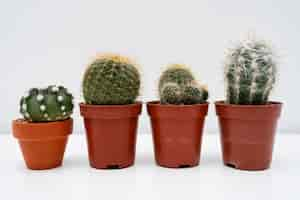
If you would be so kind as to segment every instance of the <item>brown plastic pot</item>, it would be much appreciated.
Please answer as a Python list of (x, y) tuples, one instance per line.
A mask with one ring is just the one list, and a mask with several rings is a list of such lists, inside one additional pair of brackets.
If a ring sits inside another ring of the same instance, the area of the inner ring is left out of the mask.
[(66, 120), (62, 121), (52, 122), (35, 123), (24, 121), (26, 120), (19, 119), (12, 121), (12, 125), (13, 133), (14, 137), (18, 139), (23, 155), (26, 164), (29, 169), (36, 170), (41, 170), (54, 168), (62, 165), (65, 150), (69, 134), (73, 133), (72, 132), (73, 126), (73, 120), (71, 119)]
[(271, 164), (274, 140), (277, 125), (277, 121), (281, 113), (282, 103), (276, 102), (270, 102), (266, 105), (237, 105), (225, 104), (223, 101), (215, 102), (216, 108), (216, 112), (219, 118), (219, 124), (221, 131), (221, 140), (224, 164), (231, 167), (243, 170), (263, 170), (269, 168)]
[(142, 107), (141, 101), (134, 104), (124, 105), (90, 105), (81, 103), (80, 106), (81, 115), (83, 116), (87, 139), (90, 166), (97, 169), (119, 169), (128, 167), (134, 164), (135, 156), (138, 117), (141, 113)]
[(147, 105), (148, 114), (150, 115), (152, 128), (155, 157), (156, 162), (159, 166), (171, 168), (181, 168), (197, 166), (199, 164), (202, 140), (203, 127), (208, 108), (208, 103), (191, 105), (163, 105), (156, 101), (152, 102), (148, 102)]

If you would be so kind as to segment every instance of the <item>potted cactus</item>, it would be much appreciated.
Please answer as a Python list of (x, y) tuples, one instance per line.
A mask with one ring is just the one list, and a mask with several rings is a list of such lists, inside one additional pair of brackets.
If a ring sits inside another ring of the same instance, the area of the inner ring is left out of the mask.
[(140, 73), (136, 64), (129, 59), (120, 55), (106, 54), (97, 56), (97, 57), (87, 68), (84, 75), (82, 86), (83, 91), (84, 103), (80, 103), (80, 110), (84, 120), (87, 138), (90, 166), (99, 169), (117, 169), (129, 167), (134, 164), (138, 117), (141, 113), (142, 103), (135, 100), (139, 94), (140, 84)]
[(216, 110), (219, 120), (219, 124), (221, 131), (221, 139), (223, 155), (223, 160), (224, 164), (238, 169), (247, 170), (261, 170), (269, 168), (272, 158), (272, 153), (277, 121), (281, 112), (282, 103), (278, 102), (269, 101), (269, 96), (274, 86), (276, 79), (277, 67), (276, 58), (271, 47), (264, 41), (253, 38), (240, 42), (237, 46), (230, 50), (226, 58), (225, 67), (226, 93), (226, 100), (215, 102)]
[(73, 96), (67, 90), (67, 89), (61, 86), (49, 86), (49, 87), (41, 89), (34, 88), (29, 90), (21, 99), (20, 104), (20, 112), (23, 116), (23, 119), (17, 119), (12, 122), (13, 135), (18, 139), (23, 155), (26, 164), (29, 169), (38, 170), (49, 169), (61, 166), (68, 138), (68, 135), (72, 133), (73, 123), (71, 116), (73, 109)]
[(190, 70), (183, 65), (176, 64), (174, 65), (170, 65), (162, 74), (159, 81), (158, 91), (160, 99), (160, 101), (147, 102), (147, 109), (151, 119), (156, 163), (161, 166), (172, 168), (180, 168), (197, 166), (199, 164), (202, 139), (203, 126), (208, 109), (208, 104), (206, 101), (208, 97), (208, 92), (206, 87), (199, 84), (194, 77)]

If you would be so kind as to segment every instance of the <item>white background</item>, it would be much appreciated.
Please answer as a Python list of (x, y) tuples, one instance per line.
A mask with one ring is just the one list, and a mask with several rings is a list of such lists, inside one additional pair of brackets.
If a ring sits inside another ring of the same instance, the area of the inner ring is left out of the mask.
[[(299, 10), (300, 4), (296, 1), (289, 0), (284, 1), (264, 0), (239, 1), (195, 0), (196, 1), (154, 0), (148, 1), (138, 0), (76, 1), (60, 1), (56, 0), (48, 1), (29, 0), (23, 1), (12, 0), (8, 1), (1, 0), (0, 5), (0, 67), (1, 71), (0, 86), (0, 133), (10, 132), (11, 120), (18, 117), (19, 99), (27, 89), (52, 84), (62, 84), (72, 91), (78, 103), (81, 99), (80, 88), (83, 71), (90, 60), (98, 52), (114, 52), (124, 54), (133, 58), (142, 66), (143, 86), (140, 99), (144, 101), (156, 99), (156, 86), (159, 75), (163, 67), (169, 63), (179, 62), (189, 64), (198, 78), (208, 85), (210, 92), (210, 102), (224, 98), (224, 87), (222, 69), (222, 64), (225, 49), (231, 46), (232, 42), (240, 39), (249, 32), (255, 32), (258, 36), (271, 41), (276, 48), (280, 62), (280, 76), (276, 88), (271, 99), (284, 102), (284, 111), (280, 121), (280, 132), (300, 132), (299, 109), (300, 96), (298, 91), (300, 70), (299, 64), (300, 29)], [(218, 128), (212, 104), (206, 125), (206, 132), (216, 132)], [(140, 133), (150, 133), (150, 127), (145, 108), (140, 125)], [(83, 127), (77, 105), (74, 116), (76, 120), (75, 132), (83, 132)]]
[(300, 134), (282, 134), (277, 136), (273, 157), (272, 168), (264, 171), (243, 171), (225, 167), (222, 163), (220, 144), (218, 134), (204, 134), (202, 145), (200, 165), (198, 167), (179, 169), (173, 169), (158, 167), (154, 161), (153, 146), (150, 134), (142, 134), (138, 136), (137, 145), (136, 161), (133, 167), (120, 170), (97, 170), (89, 167), (85, 135), (71, 135), (66, 151), (63, 167), (44, 171), (34, 171), (26, 169), (20, 150), (11, 136), (2, 134), (0, 138), (1, 155), (0, 160), (1, 165), (0, 176), (1, 199), (16, 200), (100, 200), (121, 200), (213, 200), (300, 200), (299, 190), (300, 164), (299, 156), (300, 152), (299, 144)]

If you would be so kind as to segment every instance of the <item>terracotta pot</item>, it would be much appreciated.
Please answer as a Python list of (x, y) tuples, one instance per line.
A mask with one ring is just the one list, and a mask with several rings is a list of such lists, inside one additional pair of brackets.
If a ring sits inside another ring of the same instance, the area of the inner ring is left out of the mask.
[(266, 105), (234, 105), (226, 104), (222, 101), (215, 103), (216, 107), (216, 112), (219, 118), (219, 124), (221, 131), (221, 139), (224, 164), (228, 166), (243, 170), (263, 170), (269, 168), (271, 163), (275, 132), (276, 132), (277, 121), (281, 113), (282, 103), (276, 102), (271, 102)]
[(157, 164), (164, 167), (173, 168), (181, 168), (197, 166), (199, 164), (202, 138), (203, 127), (208, 108), (208, 103), (191, 105), (163, 105), (158, 102), (149, 102), (147, 105), (148, 114), (150, 115), (151, 120), (154, 145), (155, 159)]
[(142, 103), (138, 102), (137, 103), (128, 105), (89, 105), (81, 103), (80, 106), (81, 115), (84, 117), (84, 121), (86, 132), (90, 165), (91, 167), (99, 169), (117, 169), (129, 167), (134, 164), (135, 156), (138, 117), (141, 113), (142, 107)]
[(66, 120), (62, 121), (37, 123), (28, 122), (22, 119), (18, 119), (13, 121), (12, 125), (13, 133), (14, 137), (18, 139), (23, 155), (26, 164), (29, 169), (37, 170), (41, 170), (54, 168), (62, 165), (63, 158), (68, 138), (68, 135), (72, 133), (73, 125), (73, 120), (71, 119)]

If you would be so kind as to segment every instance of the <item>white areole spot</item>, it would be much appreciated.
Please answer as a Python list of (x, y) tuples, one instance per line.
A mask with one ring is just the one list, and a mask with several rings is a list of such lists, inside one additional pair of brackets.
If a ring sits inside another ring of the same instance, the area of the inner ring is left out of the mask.
[(257, 56), (257, 54), (253, 52), (251, 55), (251, 58), (256, 58)]
[(26, 111), (25, 116), (25, 117), (30, 118), (29, 112), (28, 114)]
[(41, 105), (40, 108), (41, 111), (45, 111), (46, 110), (46, 106), (45, 105)]
[(61, 105), (61, 110), (64, 111), (66, 107), (63, 105), (62, 107)]
[(244, 63), (245, 60), (244, 57), (240, 56), (238, 59), (239, 64), (240, 63)]
[(44, 118), (48, 118), (48, 114), (46, 112), (44, 115)]
[(44, 98), (45, 97), (41, 94), (38, 94), (37, 97), (37, 101), (39, 101), (39, 102), (43, 100)]
[(25, 112), (27, 109), (27, 104), (25, 103), (22, 104), (22, 108)]
[(53, 86), (51, 90), (53, 91), (51, 92), (58, 92), (59, 90), (60, 89), (56, 86)]
[(63, 114), (64, 117), (66, 114), (66, 112), (61, 113)]
[(64, 98), (62, 97), (64, 96), (59, 95), (57, 98), (58, 101), (61, 102), (62, 102)]

